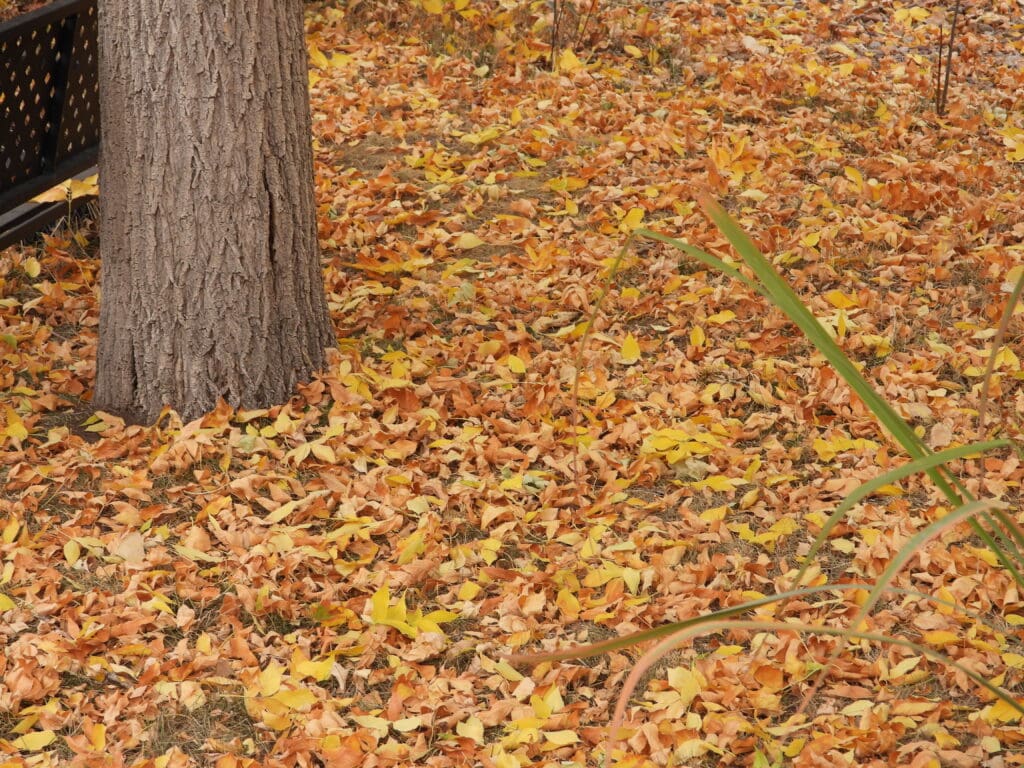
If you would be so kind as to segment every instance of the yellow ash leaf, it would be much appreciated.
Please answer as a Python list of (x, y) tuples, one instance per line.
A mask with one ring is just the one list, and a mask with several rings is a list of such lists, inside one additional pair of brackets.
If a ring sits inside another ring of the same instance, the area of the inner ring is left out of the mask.
[(404, 540), (400, 547), (398, 561), (399, 565), (404, 565), (411, 562), (424, 552), (425, 546), (423, 531), (416, 531)]
[(292, 675), (298, 678), (310, 677), (319, 682), (323, 682), (329, 678), (335, 662), (334, 658), (330, 656), (320, 661), (314, 661), (306, 658), (297, 647), (293, 652), (290, 665)]
[(960, 745), (961, 743), (957, 738), (953, 736), (944, 728), (939, 727), (932, 735), (933, 738), (940, 749), (952, 749)]
[(563, 50), (558, 59), (558, 69), (563, 72), (571, 73), (580, 69), (584, 66), (571, 49), (567, 48)]
[(632, 365), (639, 361), (641, 354), (639, 343), (633, 334), (629, 333), (623, 342), (620, 349), (620, 359), (623, 364)]
[(863, 177), (859, 170), (851, 166), (844, 166), (844, 175), (857, 186), (858, 191), (863, 188), (864, 182)]
[(4, 431), (4, 435), (18, 442), (24, 441), (28, 436), (28, 431), (21, 418), (13, 408), (7, 406), (6, 411), (6, 427)]
[(457, 594), (458, 600), (469, 601), (474, 600), (482, 590), (481, 586), (473, 582), (466, 582), (461, 585)]
[[(210, 655), (213, 649), (211, 636), (207, 633), (203, 631), (196, 640), (195, 647), (197, 653), (205, 655)], [(149, 655), (151, 651), (148, 646), (144, 646), (146, 651), (143, 655)]]
[(547, 187), (556, 192), (570, 192), (579, 190), (585, 188), (588, 183), (584, 178), (573, 176), (561, 176), (563, 177), (553, 178), (546, 182)]
[(484, 745), (484, 727), (482, 722), (476, 717), (471, 715), (464, 721), (457, 723), (455, 729), (457, 735), (466, 738), (468, 738), (480, 745)]
[(101, 723), (97, 723), (88, 728), (82, 728), (86, 734), (90, 744), (95, 751), (101, 751), (105, 748), (106, 742), (106, 733), (107, 729), (105, 725)]
[(44, 730), (29, 733), (14, 739), (10, 742), (11, 746), (18, 750), (26, 752), (37, 752), (49, 746), (56, 738), (55, 732), (51, 730)]
[(513, 373), (520, 374), (525, 374), (527, 369), (524, 361), (516, 355), (510, 354), (506, 360), (506, 364)]
[(824, 296), (825, 300), (837, 309), (847, 309), (859, 306), (858, 300), (854, 297), (849, 296), (838, 290), (834, 290), (827, 292)]
[(325, 69), (329, 67), (329, 61), (323, 52), (314, 44), (310, 43), (308, 49), (310, 60), (314, 66), (320, 69)]
[(502, 349), (502, 342), (498, 340), (489, 340), (479, 344), (477, 348), (477, 356), (483, 359), (496, 355)]
[(715, 522), (723, 520), (727, 515), (729, 507), (723, 505), (705, 510), (699, 514), (700, 519), (705, 522)]
[(840, 711), (844, 716), (853, 717), (859, 717), (871, 710), (874, 705), (874, 702), (867, 700), (858, 700), (842, 708)]
[(391, 727), (396, 731), (400, 733), (408, 733), (422, 726), (423, 722), (423, 717), (418, 715), (410, 717), (397, 719), (391, 723)]
[(1001, 564), (998, 557), (991, 549), (979, 547), (968, 547), (969, 550), (976, 556), (988, 565), (992, 567), (999, 567)]
[(72, 539), (66, 542), (63, 547), (63, 553), (67, 563), (72, 566), (79, 560), (81, 553), (81, 549), (77, 542)]
[(329, 464), (337, 464), (337, 457), (333, 449), (329, 446), (322, 443), (310, 443), (312, 454), (321, 462)]
[(573, 593), (568, 588), (562, 588), (559, 592), (556, 599), (556, 605), (567, 620), (574, 621), (578, 618), (580, 611), (580, 605), (579, 601)]
[(1024, 669), (1024, 655), (1013, 653), (1004, 653), (1001, 658), (1008, 667), (1015, 669)]
[(902, 660), (890, 669), (885, 679), (894, 680), (904, 676), (911, 672), (919, 665), (922, 660), (922, 656), (916, 656)]
[(669, 685), (678, 693), (683, 707), (688, 707), (697, 696), (703, 691), (707, 684), (707, 680), (700, 672), (682, 667), (675, 667), (668, 670), (667, 676)]
[(481, 145), (501, 136), (507, 131), (507, 127), (499, 124), (491, 126), (480, 131), (466, 134), (461, 137), (461, 141), (477, 146)]
[(938, 702), (928, 701), (902, 701), (894, 704), (892, 708), (892, 714), (912, 717), (927, 713), (934, 710), (938, 706)]
[(569, 730), (559, 730), (557, 731), (547, 731), (543, 732), (544, 739), (549, 742), (557, 746), (567, 746), (579, 742), (579, 737), (575, 731)]
[[(1012, 704), (1002, 699), (999, 699), (989, 707), (986, 707), (981, 714), (983, 719), (990, 724), (997, 724), (1013, 722), (1021, 719), (1022, 715), (1021, 711)], [(1018, 704), (1022, 703), (1018, 700)]]
[(94, 174), (84, 179), (71, 179), (68, 183), (70, 195), (73, 200), (85, 197), (97, 195), (99, 191), (98, 180), (98, 174)]
[(707, 489), (719, 492), (727, 492), (731, 491), (738, 485), (744, 484), (743, 479), (732, 478), (722, 475), (711, 475), (702, 480), (696, 481), (690, 484), (694, 489), (699, 490)]
[(463, 232), (456, 240), (455, 244), (459, 249), (468, 250), (485, 244), (485, 242), (475, 234), (468, 232)]
[(800, 243), (805, 246), (811, 248), (816, 247), (820, 240), (820, 232), (814, 231), (816, 232), (811, 232), (801, 238)]
[(620, 232), (629, 233), (641, 226), (645, 213), (644, 209), (637, 207), (633, 207), (623, 217), (619, 225)]
[(696, 326), (691, 330), (690, 337), (690, 344), (694, 347), (703, 347), (706, 341), (706, 335), (702, 327)]
[(275, 702), (280, 704), (290, 710), (306, 711), (317, 702), (317, 697), (310, 690), (303, 688), (298, 689), (292, 689), (282, 690), (274, 694), (270, 699)]
[(963, 639), (955, 633), (947, 630), (937, 630), (930, 632), (924, 633), (922, 639), (930, 645), (937, 647), (944, 647), (948, 645), (960, 643)]
[(381, 738), (386, 737), (390, 728), (390, 722), (381, 717), (372, 715), (355, 715), (350, 718), (359, 725), (371, 731), (377, 736)]
[(523, 675), (520, 673), (506, 661), (502, 660), (495, 665), (495, 671), (508, 682), (518, 683), (524, 679)]
[(282, 665), (272, 660), (265, 669), (261, 671), (258, 677), (260, 695), (266, 697), (272, 696), (280, 690), (285, 669)]

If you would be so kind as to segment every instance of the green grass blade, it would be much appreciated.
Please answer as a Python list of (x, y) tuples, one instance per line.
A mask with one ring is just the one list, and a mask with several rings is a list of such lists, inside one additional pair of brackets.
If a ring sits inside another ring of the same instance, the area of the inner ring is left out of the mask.
[[(557, 651), (517, 654), (501, 654), (512, 663), (532, 665), (544, 662), (563, 661), (597, 656), (667, 637), (692, 627), (741, 615), (757, 608), (799, 597), (807, 597), (815, 594), (848, 591), (863, 591), (870, 585), (857, 583), (843, 583), (804, 587), (745, 602), (739, 605), (723, 608), (709, 613), (603, 641), (575, 646)], [(918, 591), (891, 587), (888, 591), (896, 594), (907, 595), (955, 610), (980, 624), (985, 624), (985, 619), (981, 615), (962, 606)]]
[(700, 249), (685, 242), (645, 228), (638, 228), (633, 231), (632, 236), (640, 236), (667, 244), (685, 253), (709, 267), (728, 275), (741, 282), (753, 291), (764, 295), (763, 289), (753, 281), (730, 264)]
[(829, 536), (831, 532), (844, 516), (851, 509), (861, 500), (870, 496), (882, 487), (892, 484), (904, 478), (957, 459), (1011, 445), (1009, 440), (1002, 439), (992, 441), (980, 442), (949, 449), (922, 457), (887, 472), (859, 486), (842, 501), (828, 519), (806, 555), (794, 583), (799, 585), (815, 556)]
[[(912, 459), (920, 459), (931, 453), (911, 427), (866, 380), (855, 366), (764, 256), (735, 220), (715, 200), (705, 197), (701, 202), (708, 215), (730, 242), (761, 283), (765, 294), (798, 326), (890, 433), (903, 447)], [(1011, 557), (976, 519), (970, 518), (970, 525), (986, 546), (993, 552), (1019, 585), (1024, 586), (1024, 578), (1017, 564), (1020, 560)], [(973, 495), (954, 477), (951, 484), (943, 474), (939, 466), (924, 470), (953, 506), (974, 501)], [(981, 518), (994, 527), (993, 519), (986, 514)]]

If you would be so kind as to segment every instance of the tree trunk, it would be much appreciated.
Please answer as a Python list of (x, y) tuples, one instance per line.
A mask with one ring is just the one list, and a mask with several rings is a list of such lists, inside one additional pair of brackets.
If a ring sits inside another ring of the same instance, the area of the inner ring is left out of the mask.
[(234, 405), (261, 407), (288, 400), (296, 384), (324, 365), (324, 348), (335, 343), (325, 300), (316, 236), (308, 82), (301, 0), (99, 0), (101, 115), (101, 308), (94, 406), (137, 420), (152, 421), (167, 404), (189, 421), (214, 407), (219, 397)]

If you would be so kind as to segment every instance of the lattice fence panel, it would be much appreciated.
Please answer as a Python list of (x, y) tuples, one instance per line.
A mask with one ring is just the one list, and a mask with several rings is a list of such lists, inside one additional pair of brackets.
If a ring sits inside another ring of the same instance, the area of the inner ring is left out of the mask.
[(41, 10), (0, 25), (0, 199), (16, 203), (8, 193), (37, 179), (66, 171), (68, 176), (82, 169), (76, 159), (88, 150), (92, 162), (99, 139), (99, 105), (97, 67), (97, 13), (95, 0), (59, 0)]

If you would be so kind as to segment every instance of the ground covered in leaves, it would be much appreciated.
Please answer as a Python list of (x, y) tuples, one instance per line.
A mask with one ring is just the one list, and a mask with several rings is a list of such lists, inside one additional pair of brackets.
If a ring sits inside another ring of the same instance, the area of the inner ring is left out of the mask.
[[(549, 3), (359, 1), (308, 7), (320, 235), (338, 346), (327, 371), (280, 408), (216, 412), (184, 426), (172, 413), (146, 428), (90, 411), (100, 263), (89, 227), (76, 223), (44, 241), (0, 253), (0, 647), (0, 766), (588, 766), (602, 759), (609, 709), (636, 653), (517, 670), (501, 654), (602, 639), (781, 591), (834, 505), (860, 483), (903, 461), (867, 412), (785, 319), (748, 290), (656, 242), (637, 241), (615, 269), (627, 233), (641, 224), (726, 255), (726, 243), (694, 205), (707, 189), (738, 218), (869, 377), (936, 449), (994, 434), (1020, 438), (1024, 405), (1017, 320), (996, 363), (989, 424), (977, 427), (980, 382), (1012, 269), (1024, 254), (1021, 6), (1010, 0), (965, 5), (946, 117), (932, 108), (940, 4), (615, 1), (564, 7), (553, 73)], [(610, 757), (619, 766), (1010, 766), (1024, 763), (1019, 717), (960, 674), (902, 648), (853, 643), (802, 712), (799, 705), (835, 639), (744, 629), (684, 644), (646, 677)], [(898, 593), (875, 610), (869, 628), (932, 646), (1011, 691), (1024, 694), (1024, 597), (966, 528), (956, 528), (914, 559), (898, 585), (963, 604), (969, 615)], [(934, 489), (917, 477), (858, 504), (813, 565), (818, 580), (870, 581), (915, 531), (948, 511)], [(1006, 452), (956, 466), (971, 491), (1019, 506), (1022, 471), (1016, 453)], [(864, 593), (836, 592), (759, 615), (843, 627)]]

